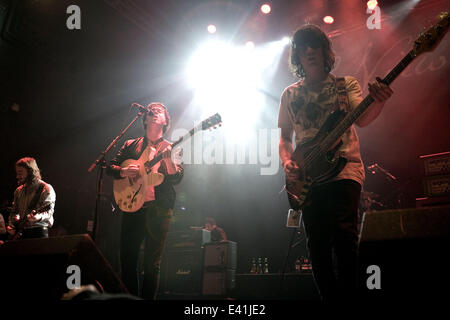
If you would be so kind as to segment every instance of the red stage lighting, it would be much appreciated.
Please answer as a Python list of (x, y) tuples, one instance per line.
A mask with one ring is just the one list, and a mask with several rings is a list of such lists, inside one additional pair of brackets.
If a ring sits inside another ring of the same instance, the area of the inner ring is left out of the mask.
[(325, 16), (323, 19), (324, 22), (328, 24), (332, 24), (334, 22), (334, 18), (331, 16)]
[(263, 4), (260, 9), (262, 13), (267, 14), (269, 14), (271, 11), (271, 7), (270, 5), (266, 3), (267, 4)]
[(370, 0), (367, 2), (367, 6), (370, 10), (374, 10), (375, 8), (378, 4), (377, 0)]

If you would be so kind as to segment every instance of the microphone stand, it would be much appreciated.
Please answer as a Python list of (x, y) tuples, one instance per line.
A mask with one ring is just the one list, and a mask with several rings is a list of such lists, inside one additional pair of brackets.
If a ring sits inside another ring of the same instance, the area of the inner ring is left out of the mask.
[(301, 235), (301, 228), (303, 215), (300, 211), (300, 218), (299, 225), (298, 227), (293, 229), (292, 232), (291, 238), (289, 243), (287, 253), (285, 257), (281, 274), (280, 284), (280, 288), (279, 289), (280, 295), (284, 295), (283, 289), (285, 278), (286, 269), (291, 251), (291, 249), (299, 245), (302, 241), (301, 239), (294, 243), (295, 236), (300, 237)]
[(146, 112), (146, 109), (138, 105), (140, 110), (141, 110), (135, 117), (121, 132), (108, 146), (99, 156), (91, 166), (89, 167), (88, 172), (92, 172), (94, 168), (100, 164), (99, 169), (97, 188), (97, 192), (95, 209), (93, 223), (92, 236), (94, 243), (97, 235), (97, 227), (98, 215), (103, 186), (103, 172), (106, 167), (106, 163), (105, 156), (110, 150), (117, 142), (128, 130), (134, 123), (138, 119)]
[(380, 170), (384, 175), (385, 173), (386, 179), (391, 180), (397, 182), (397, 178), (390, 173), (390, 172), (383, 168), (379, 165), (376, 163), (368, 167), (367, 168), (372, 171), (373, 174), (376, 169)]

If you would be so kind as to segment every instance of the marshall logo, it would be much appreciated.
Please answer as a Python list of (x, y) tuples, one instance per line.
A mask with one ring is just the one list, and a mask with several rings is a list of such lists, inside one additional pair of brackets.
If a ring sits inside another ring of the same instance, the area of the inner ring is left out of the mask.
[(191, 270), (188, 270), (178, 269), (176, 273), (178, 275), (189, 275), (191, 274)]

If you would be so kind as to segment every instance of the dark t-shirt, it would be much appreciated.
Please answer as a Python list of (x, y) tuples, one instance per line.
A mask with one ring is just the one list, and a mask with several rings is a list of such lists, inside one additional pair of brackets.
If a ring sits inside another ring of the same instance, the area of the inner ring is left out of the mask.
[(223, 240), (227, 240), (227, 237), (225, 231), (221, 228), (216, 226), (215, 228), (211, 230), (211, 241), (214, 242), (218, 242)]

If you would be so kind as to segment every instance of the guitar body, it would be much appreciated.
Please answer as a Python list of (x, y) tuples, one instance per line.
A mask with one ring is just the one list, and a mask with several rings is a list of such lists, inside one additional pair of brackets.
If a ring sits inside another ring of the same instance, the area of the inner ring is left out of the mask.
[(114, 180), (113, 185), (114, 196), (116, 203), (120, 209), (125, 212), (136, 212), (142, 207), (145, 201), (144, 199), (145, 191), (147, 187), (160, 185), (164, 180), (164, 175), (157, 172), (157, 166), (153, 167), (147, 174), (147, 169), (145, 164), (149, 159), (151, 150), (148, 146), (138, 160), (128, 159), (121, 163), (120, 167), (126, 167), (133, 164), (139, 165), (140, 169), (139, 175), (133, 178), (129, 177)]
[(27, 210), (27, 213), (19, 221), (15, 223), (15, 229), (16, 231), (12, 236), (10, 235), (8, 240), (18, 240), (22, 237), (24, 229), (34, 226), (28, 224), (30, 223), (27, 220), (27, 216), (28, 214), (33, 212), (34, 211), (34, 214), (36, 214), (44, 212), (51, 209), (51, 204), (47, 204), (43, 206), (34, 210), (32, 210)]
[[(122, 168), (133, 164), (139, 166), (140, 170), (139, 175), (134, 178), (127, 177), (120, 179), (115, 179), (113, 183), (113, 188), (115, 201), (121, 211), (128, 212), (136, 212), (143, 206), (146, 189), (151, 186), (159, 186), (164, 180), (164, 175), (158, 172), (159, 163), (163, 158), (163, 153), (159, 153), (158, 155), (153, 155), (151, 151), (157, 151), (148, 146), (146, 148), (138, 160), (129, 159), (120, 164)], [(215, 128), (222, 123), (221, 117), (217, 112), (216, 114), (203, 121), (191, 130), (184, 136), (180, 138), (175, 142), (171, 144), (172, 148), (191, 137), (196, 132), (200, 130), (206, 130), (211, 128)]]
[(335, 155), (342, 144), (341, 140), (337, 141), (328, 152), (318, 152), (321, 144), (328, 135), (338, 124), (345, 116), (346, 112), (338, 110), (328, 116), (315, 137), (298, 145), (291, 156), (291, 160), (297, 163), (301, 170), (300, 176), (294, 180), (286, 179), (286, 187), (288, 195), (288, 199), (292, 209), (297, 210), (301, 209), (307, 200), (307, 197), (312, 186), (319, 185), (338, 175), (347, 163), (347, 159)]

